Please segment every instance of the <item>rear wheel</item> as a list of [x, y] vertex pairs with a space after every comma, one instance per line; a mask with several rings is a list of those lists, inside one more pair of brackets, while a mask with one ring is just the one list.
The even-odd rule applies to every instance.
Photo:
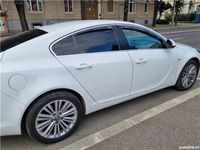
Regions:
[[179, 90], [183, 91], [191, 88], [195, 82], [199, 71], [199, 66], [197, 62], [193, 60], [191, 60], [187, 62], [180, 74], [176, 84], [175, 87]]
[[38, 99], [36, 103], [32, 106], [28, 112], [26, 119], [26, 128], [29, 135], [33, 138], [39, 142], [44, 143], [54, 143], [62, 140], [69, 136], [76, 128], [78, 125], [81, 119], [83, 111], [82, 110], [82, 106], [78, 98], [74, 95], [70, 93], [66, 92], [55, 92], [44, 95], [39, 99]]

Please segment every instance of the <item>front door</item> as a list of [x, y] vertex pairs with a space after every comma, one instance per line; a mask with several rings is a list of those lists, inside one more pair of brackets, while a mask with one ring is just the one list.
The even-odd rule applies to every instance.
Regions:
[[82, 1], [82, 19], [86, 20], [97, 19], [98, 17], [98, 2], [95, 0], [85, 0], [87, 1]]
[[152, 36], [147, 33], [131, 29], [128, 29], [124, 28], [122, 30], [127, 39], [130, 49], [128, 52], [130, 55], [133, 62], [133, 84], [131, 92], [132, 95], [138, 94], [138, 95], [154, 91], [155, 90], [172, 85], [175, 81], [174, 80], [176, 75], [177, 63], [177, 57], [176, 52], [173, 48], [169, 49], [163, 48], [162, 42], [157, 38]]

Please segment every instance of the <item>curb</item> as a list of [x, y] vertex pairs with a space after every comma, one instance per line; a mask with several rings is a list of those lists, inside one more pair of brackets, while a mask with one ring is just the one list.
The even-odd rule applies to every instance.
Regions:
[[[150, 28], [155, 30], [155, 29], [162, 30], [163, 29], [164, 30], [164, 29], [181, 29], [181, 28], [192, 28], [192, 27], [200, 27], [200, 24], [197, 25], [186, 25], [186, 26], [180, 26], [179, 24], [178, 26], [168, 26], [168, 27], [149, 27]], [[148, 27], [148, 26], [147, 27]]]

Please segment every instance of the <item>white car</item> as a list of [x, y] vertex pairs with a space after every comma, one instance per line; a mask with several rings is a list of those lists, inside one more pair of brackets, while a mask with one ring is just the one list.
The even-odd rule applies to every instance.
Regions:
[[21, 134], [25, 129], [31, 137], [40, 142], [45, 143], [52, 143], [60, 141], [67, 137], [75, 130], [83, 116], [98, 110], [126, 101], [151, 92], [168, 87], [174, 86], [179, 90], [186, 90], [192, 87], [196, 79], [199, 70], [200, 62], [200, 53], [194, 48], [180, 44], [166, 38], [152, 30], [140, 25], [128, 22], [105, 20], [93, 21], [75, 21], [46, 26], [19, 34], [15, 36], [2, 41], [0, 57], [1, 69], [1, 121], [0, 126], [1, 136]]

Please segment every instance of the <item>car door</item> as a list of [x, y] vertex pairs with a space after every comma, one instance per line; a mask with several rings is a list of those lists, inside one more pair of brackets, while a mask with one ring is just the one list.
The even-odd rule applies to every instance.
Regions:
[[130, 54], [133, 64], [133, 85], [131, 90], [131, 94], [141, 94], [150, 92], [159, 89], [169, 86], [173, 85], [175, 81], [176, 72], [177, 66], [177, 57], [175, 49], [171, 48], [164, 48], [162, 39], [149, 33], [150, 32], [145, 32], [145, 30], [138, 30], [131, 28], [121, 27], [122, 34], [125, 35], [126, 41], [127, 39], [128, 49], [128, 53]]
[[120, 51], [120, 49], [117, 38], [115, 32], [112, 27], [105, 27], [101, 28], [97, 28], [84, 31], [75, 34], [71, 36], [65, 38], [60, 41], [52, 47], [53, 51], [59, 55], [58, 58], [67, 68], [88, 93], [93, 97], [95, 101], [100, 102], [105, 102], [114, 100], [122, 98], [129, 96], [131, 88], [132, 72], [132, 63], [128, 53], [124, 51]]

